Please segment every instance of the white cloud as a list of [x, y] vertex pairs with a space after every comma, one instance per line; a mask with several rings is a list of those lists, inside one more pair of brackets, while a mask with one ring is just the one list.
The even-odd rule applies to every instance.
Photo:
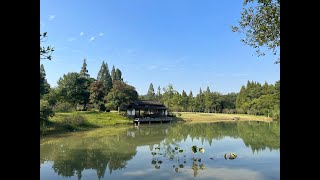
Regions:
[[95, 39], [95, 37], [91, 37], [89, 41], [94, 41]]
[[105, 34], [103, 33], [99, 33], [99, 36], [103, 36]]
[[73, 37], [71, 37], [66, 40], [69, 42], [71, 42], [77, 39]]
[[56, 15], [49, 15], [49, 21], [51, 21], [55, 19]]
[[81, 32], [80, 35], [81, 36], [85, 33]]

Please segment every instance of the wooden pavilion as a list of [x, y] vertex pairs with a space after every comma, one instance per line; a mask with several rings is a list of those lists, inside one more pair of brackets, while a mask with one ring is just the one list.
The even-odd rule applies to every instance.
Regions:
[[134, 119], [134, 123], [139, 125], [141, 121], [142, 122], [149, 122], [150, 125], [152, 121], [153, 122], [160, 122], [162, 123], [163, 121], [167, 122], [171, 122], [172, 118], [168, 116], [168, 109], [161, 102], [155, 101], [148, 101], [144, 100], [142, 101], [140, 100], [130, 104], [127, 108], [127, 116]]

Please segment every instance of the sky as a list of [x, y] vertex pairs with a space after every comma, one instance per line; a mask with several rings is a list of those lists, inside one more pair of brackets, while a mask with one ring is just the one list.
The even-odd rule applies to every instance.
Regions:
[[135, 87], [140, 96], [147, 93], [150, 83], [153, 83], [156, 92], [158, 86], [162, 88], [172, 84], [175, 90], [181, 93], [184, 89], [188, 94], [191, 89], [194, 95], [199, 93], [199, 89], [205, 90], [208, 86], [211, 91], [223, 93], [239, 92], [242, 85], [246, 85], [248, 80], [263, 83], [274, 83], [280, 79], [280, 64], [273, 64], [277, 58], [268, 54], [263, 57], [257, 57], [253, 48], [245, 45], [241, 42], [242, 34], [232, 32], [231, 25], [238, 25], [243, 7], [243, 1], [225, 0], [221, 1], [215, 0], [99, 0], [92, 1], [85, 0], [40, 0], [40, 32], [48, 32], [48, 38], [42, 45], [49, 45], [55, 48], [52, 61], [46, 60], [41, 61], [45, 67], [46, 77], [51, 87], [56, 87], [60, 77], [70, 72], [80, 72], [85, 57], [87, 61], [87, 68], [91, 77], [96, 78], [103, 61], [107, 63], [110, 71], [113, 66], [120, 69], [124, 81]]

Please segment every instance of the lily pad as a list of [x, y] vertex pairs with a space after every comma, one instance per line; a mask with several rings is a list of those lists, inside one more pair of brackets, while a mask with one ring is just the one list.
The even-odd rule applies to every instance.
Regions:
[[175, 168], [175, 172], [178, 172], [179, 168]]
[[155, 152], [151, 152], [152, 155], [156, 155], [156, 153]]
[[152, 160], [152, 164], [156, 164], [156, 161], [154, 160]]
[[176, 147], [175, 146], [175, 150], [178, 150], [180, 148]]
[[185, 165], [181, 164], [180, 163], [179, 168], [184, 168], [184, 166]]
[[158, 161], [159, 164], [163, 164], [162, 163], [161, 159], [160, 161]]
[[184, 150], [179, 150], [180, 153], [184, 152], [182, 151]]
[[205, 168], [203, 164], [200, 164], [199, 166], [202, 171], [204, 168]]
[[197, 152], [197, 146], [192, 146], [192, 150], [194, 154], [195, 153]]

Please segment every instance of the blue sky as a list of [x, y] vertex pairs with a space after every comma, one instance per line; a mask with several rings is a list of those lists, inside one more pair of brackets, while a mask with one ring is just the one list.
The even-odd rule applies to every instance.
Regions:
[[184, 89], [188, 94], [191, 89], [197, 95], [200, 87], [205, 90], [208, 85], [211, 90], [223, 93], [239, 92], [241, 86], [246, 84], [247, 80], [253, 81], [273, 83], [280, 79], [280, 65], [273, 64], [277, 57], [270, 55], [263, 57], [257, 57], [253, 48], [244, 45], [240, 40], [241, 34], [231, 32], [231, 24], [236, 26], [241, 14], [243, 1], [226, 0], [220, 1], [214, 0], [111, 0], [40, 0], [40, 32], [48, 32], [48, 38], [44, 45], [51, 45], [55, 47], [52, 61], [43, 61], [49, 84], [53, 87], [57, 85], [57, 80], [68, 72], [80, 72], [84, 57], [87, 59], [88, 69], [90, 76], [96, 78], [103, 60], [108, 63], [110, 72], [113, 65], [122, 71], [124, 81], [136, 88], [139, 94], [146, 94], [151, 82], [157, 90], [157, 86], [164, 87], [171, 83], [175, 89], [180, 92]]

